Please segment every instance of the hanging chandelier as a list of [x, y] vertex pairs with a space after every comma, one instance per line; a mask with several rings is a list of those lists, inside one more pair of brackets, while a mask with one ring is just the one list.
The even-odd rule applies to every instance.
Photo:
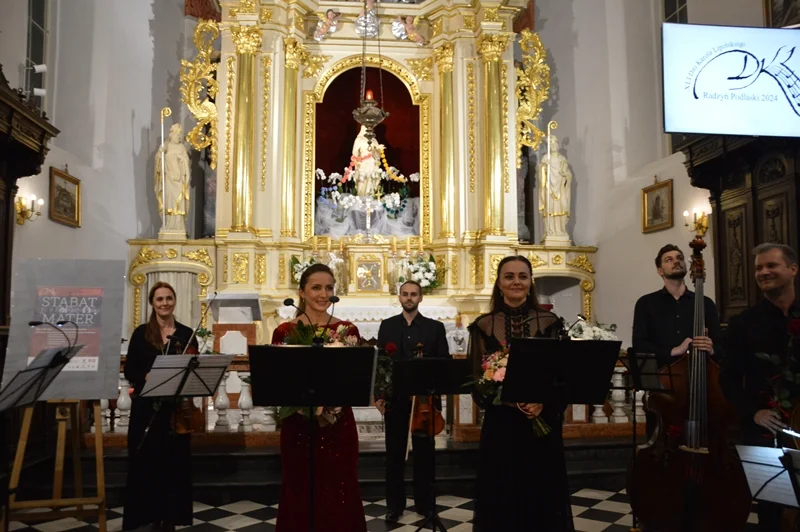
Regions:
[[[366, 71], [367, 67], [366, 52], [368, 31], [364, 31], [362, 37], [361, 80], [359, 92], [360, 106], [352, 111], [355, 121], [365, 128], [365, 135], [370, 145], [375, 137], [375, 128], [390, 114], [383, 109], [383, 91], [380, 44], [380, 24], [378, 20], [378, 34], [376, 37], [378, 44], [378, 65], [380, 92], [380, 106], [373, 96], [372, 90], [366, 90]], [[368, 11], [367, 0], [364, 0], [363, 6], [364, 12], [364, 16], [368, 17]]]

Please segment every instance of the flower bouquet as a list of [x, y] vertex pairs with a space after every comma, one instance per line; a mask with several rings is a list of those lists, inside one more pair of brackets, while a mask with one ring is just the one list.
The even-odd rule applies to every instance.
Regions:
[[398, 278], [398, 282], [402, 284], [405, 281], [410, 280], [418, 282], [426, 293], [442, 285], [439, 280], [440, 276], [444, 271], [439, 270], [431, 254], [427, 260], [421, 256], [414, 260], [404, 259], [401, 263], [401, 269], [407, 273]]
[[[488, 355], [484, 357], [481, 368], [483, 372], [476, 382], [477, 391], [493, 405], [502, 405], [501, 397], [508, 359], [509, 353], [508, 347], [504, 344], [501, 350]], [[534, 434], [538, 437], [543, 437], [551, 432], [551, 428], [540, 416], [543, 406], [539, 404], [534, 407], [533, 412], [534, 416], [532, 420]]]
[[[293, 330], [285, 337], [284, 345], [313, 345], [314, 338], [322, 338], [325, 346], [330, 347], [359, 346], [359, 336], [349, 334], [351, 328], [341, 324], [335, 329], [320, 327], [302, 323], [297, 323]], [[313, 414], [318, 420], [320, 426], [332, 425], [338, 420], [342, 412], [342, 407], [316, 407]], [[294, 414], [300, 414], [307, 417], [311, 415], [311, 407], [287, 406], [278, 408], [278, 418], [283, 420]]]
[[784, 422], [788, 422], [791, 416], [790, 410], [794, 406], [791, 399], [800, 397], [800, 355], [797, 351], [800, 346], [800, 311], [792, 310], [787, 329], [787, 344], [786, 351], [783, 355], [771, 354], [761, 352], [755, 354], [758, 358], [772, 363], [776, 368], [776, 373], [769, 381], [769, 387], [771, 391], [771, 396], [768, 402], [770, 408], [778, 414]]
[[397, 350], [397, 346], [392, 342], [388, 342], [383, 349], [385, 355], [379, 355], [377, 360], [375, 377], [374, 394], [375, 400], [383, 400], [387, 405], [392, 393], [392, 357]]

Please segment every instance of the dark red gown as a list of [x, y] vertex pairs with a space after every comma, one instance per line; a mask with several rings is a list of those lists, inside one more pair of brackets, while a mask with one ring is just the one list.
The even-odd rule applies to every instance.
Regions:
[[[345, 407], [340, 418], [334, 424], [323, 427], [315, 426], [315, 528], [317, 532], [366, 532], [367, 528], [358, 481], [358, 435], [352, 409]], [[281, 427], [280, 442], [282, 465], [282, 484], [276, 532], [307, 532], [309, 528], [309, 462], [308, 419], [300, 414], [295, 414], [284, 420]], [[273, 333], [272, 344], [281, 344], [294, 327], [295, 323], [283, 323]], [[350, 327], [350, 335], [360, 336], [357, 328], [351, 322], [341, 321], [328, 327], [336, 329], [342, 324]]]

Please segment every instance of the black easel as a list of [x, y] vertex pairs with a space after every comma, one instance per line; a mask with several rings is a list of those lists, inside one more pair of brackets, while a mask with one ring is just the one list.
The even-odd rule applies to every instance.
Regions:
[[[35, 404], [68, 362], [85, 346], [77, 345], [72, 347], [46, 349], [40, 352], [26, 368], [18, 372], [0, 393], [0, 412], [14, 410]], [[2, 500], [3, 522], [3, 532], [8, 532], [11, 510], [11, 498], [16, 494], [16, 489], [11, 489], [11, 473], [9, 466], [8, 446], [6, 439], [6, 420], [0, 420], [2, 424], [2, 434], [3, 456], [6, 479]]]
[[[351, 406], [369, 406], [372, 398], [377, 358], [377, 347], [337, 347], [281, 345], [249, 345], [248, 350], [250, 365], [254, 406], [287, 406], [308, 407], [311, 411], [308, 417], [309, 443], [309, 531], [315, 532], [315, 478], [314, 435], [318, 421], [313, 414], [316, 408], [322, 405]], [[306, 372], [296, 371], [303, 367], [307, 368]], [[282, 375], [280, 380], [274, 379], [274, 375]]]
[[[463, 393], [465, 384], [473, 379], [471, 361], [464, 359], [438, 358], [418, 358], [406, 360], [398, 360], [393, 362], [392, 377], [393, 386], [396, 395], [402, 397], [458, 394]], [[417, 532], [429, 527], [433, 531], [447, 532], [436, 510], [435, 469], [435, 459], [436, 453], [434, 444], [432, 465], [433, 469], [432, 474], [433, 481], [432, 490], [432, 514], [417, 528]], [[434, 415], [429, 415], [429, 434], [433, 434]]]

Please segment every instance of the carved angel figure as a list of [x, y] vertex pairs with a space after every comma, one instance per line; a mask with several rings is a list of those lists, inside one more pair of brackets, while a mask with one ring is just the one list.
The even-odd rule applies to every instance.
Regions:
[[355, 32], [359, 37], [376, 38], [379, 34], [379, 27], [380, 23], [376, 13], [375, 4], [375, 0], [366, 0], [366, 10], [362, 9], [362, 11], [355, 22]]
[[398, 16], [396, 20], [392, 22], [392, 33], [396, 39], [401, 40], [407, 39], [421, 46], [425, 45], [425, 41], [421, 34], [417, 30], [417, 26], [419, 22], [419, 16], [415, 17], [409, 16], [402, 17]]
[[[190, 197], [189, 193], [190, 165], [188, 152], [181, 140], [183, 131], [181, 124], [177, 123], [171, 126], [169, 136], [156, 153], [154, 187], [159, 206], [159, 213], [166, 207], [166, 230], [185, 230], [185, 219], [187, 212], [187, 203]], [[164, 165], [165, 171], [162, 177], [161, 160], [163, 156], [165, 162]], [[162, 192], [162, 178], [164, 187]]]
[[338, 22], [341, 14], [337, 13], [332, 9], [328, 9], [324, 16], [320, 13], [317, 14], [320, 19], [317, 24], [317, 27], [314, 33], [313, 37], [317, 42], [321, 42], [328, 35], [337, 31], [338, 27]]

